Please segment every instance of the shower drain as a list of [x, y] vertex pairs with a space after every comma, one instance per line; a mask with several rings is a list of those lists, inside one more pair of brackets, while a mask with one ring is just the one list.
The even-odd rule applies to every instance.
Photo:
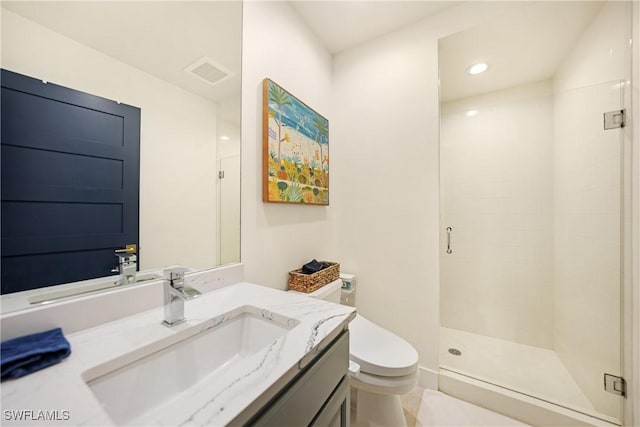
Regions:
[[449, 353], [456, 356], [459, 356], [463, 353], [459, 350], [454, 348], [451, 348], [447, 350]]

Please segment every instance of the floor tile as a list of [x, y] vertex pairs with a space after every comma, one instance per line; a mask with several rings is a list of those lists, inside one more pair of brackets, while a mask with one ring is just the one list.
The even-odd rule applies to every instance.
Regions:
[[421, 402], [416, 421], [416, 427], [490, 427], [517, 426], [522, 427], [527, 425], [516, 420], [509, 418], [486, 409], [452, 397], [438, 391], [430, 390], [425, 390]]

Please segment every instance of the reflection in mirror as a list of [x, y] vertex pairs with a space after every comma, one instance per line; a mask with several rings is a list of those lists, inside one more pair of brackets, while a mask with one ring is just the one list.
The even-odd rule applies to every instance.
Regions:
[[[137, 241], [128, 241], [104, 248], [110, 254], [102, 274], [72, 280], [92, 279], [79, 285], [75, 283], [23, 291], [43, 285], [23, 283], [5, 293], [5, 262], [5, 226], [3, 222], [3, 280], [2, 313], [30, 306], [29, 299], [38, 303], [73, 296], [71, 289], [98, 290], [112, 287], [123, 280], [114, 271], [123, 270], [114, 251], [134, 243], [138, 281], [157, 278], [165, 265], [182, 265], [196, 270], [240, 261], [240, 107], [242, 2], [2, 2], [2, 69], [73, 90], [138, 108], [140, 116], [139, 146], [139, 228]], [[48, 262], [43, 270], [74, 269], [73, 265], [60, 265]], [[63, 225], [68, 238], [73, 237], [74, 223]], [[10, 205], [3, 184], [2, 211]], [[24, 174], [37, 174], [39, 169], [24, 166]], [[26, 239], [33, 228], [25, 223]], [[47, 147], [37, 147], [42, 152], [54, 151]], [[3, 157], [5, 153], [5, 136], [3, 131]]]

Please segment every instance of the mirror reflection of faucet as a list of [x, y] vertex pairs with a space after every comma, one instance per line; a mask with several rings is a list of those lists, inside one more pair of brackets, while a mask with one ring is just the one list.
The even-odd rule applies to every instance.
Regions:
[[112, 269], [111, 273], [117, 273], [120, 275], [116, 285], [132, 284], [136, 282], [137, 261], [136, 252], [136, 244], [132, 245], [128, 245], [123, 249], [119, 249], [115, 250], [115, 254], [119, 259], [118, 267]]

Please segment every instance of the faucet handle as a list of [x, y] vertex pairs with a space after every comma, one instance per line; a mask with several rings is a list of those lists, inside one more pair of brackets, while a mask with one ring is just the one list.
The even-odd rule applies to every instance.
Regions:
[[164, 278], [171, 281], [178, 280], [178, 281], [183, 279], [186, 272], [189, 271], [189, 268], [177, 266], [172, 266], [163, 270], [163, 274]]
[[194, 288], [186, 286], [184, 286], [182, 290], [183, 298], [183, 299], [188, 300], [194, 299], [200, 296], [201, 292]]
[[138, 260], [135, 254], [123, 253], [115, 253], [115, 254], [119, 259], [119, 263], [121, 264], [125, 264], [134, 263]]

